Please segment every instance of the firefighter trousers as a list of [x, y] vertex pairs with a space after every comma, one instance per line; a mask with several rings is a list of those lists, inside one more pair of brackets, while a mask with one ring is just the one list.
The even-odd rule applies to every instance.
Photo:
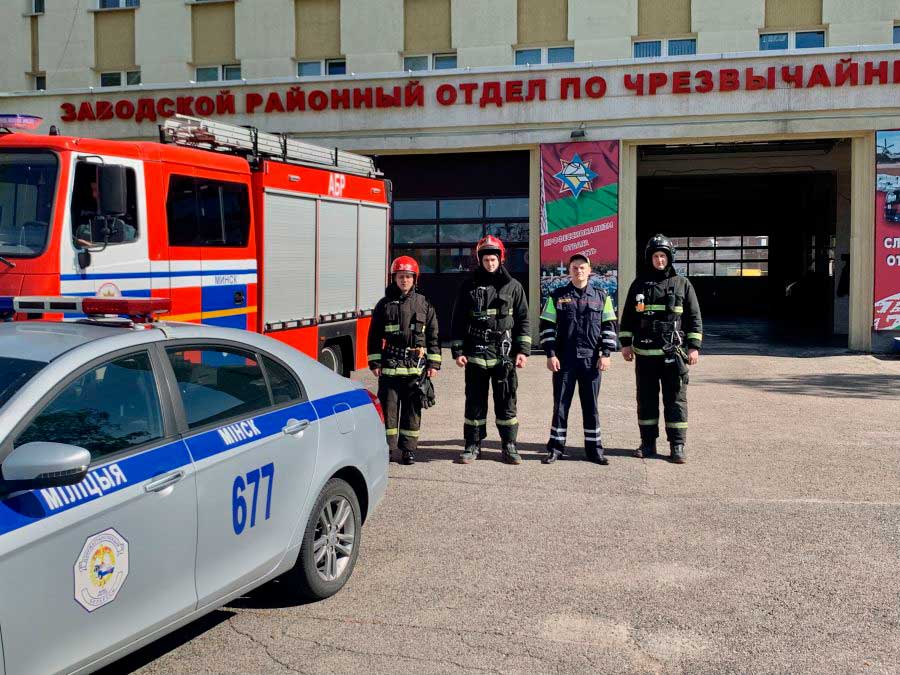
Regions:
[[516, 441], [518, 426], [516, 407], [517, 374], [514, 369], [507, 378], [506, 370], [500, 365], [491, 368], [485, 368], [469, 362], [465, 367], [465, 406], [464, 439], [466, 444], [482, 441], [486, 436], [486, 430], [488, 403], [488, 388], [492, 388], [494, 407], [496, 422], [501, 441], [505, 443]]
[[635, 363], [638, 418], [641, 440], [655, 440], [659, 435], [659, 394], [661, 385], [662, 393], [665, 425], [668, 442], [672, 444], [684, 444], [686, 440], [688, 415], [687, 404], [687, 376], [683, 379], [679, 374], [677, 366], [671, 363], [666, 363], [667, 357], [661, 356], [647, 356], [635, 355]]
[[421, 403], [418, 397], [413, 394], [416, 376], [388, 376], [384, 375], [379, 378], [378, 397], [382, 407], [385, 419], [386, 440], [390, 451], [415, 451], [420, 433], [421, 415]]
[[598, 405], [598, 397], [601, 384], [601, 373], [597, 366], [597, 358], [578, 358], [564, 363], [562, 368], [553, 374], [552, 380], [553, 384], [554, 407], [549, 440], [547, 446], [548, 450], [565, 451], [567, 430], [567, 421], [576, 386], [578, 387], [583, 420], [585, 443], [585, 450], [588, 455], [596, 455], [602, 447], [600, 432]]

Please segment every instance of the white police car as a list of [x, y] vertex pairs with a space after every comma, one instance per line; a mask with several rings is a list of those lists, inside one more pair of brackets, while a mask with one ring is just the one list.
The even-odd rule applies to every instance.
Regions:
[[358, 554], [362, 522], [384, 495], [387, 479], [387, 453], [380, 407], [372, 394], [278, 341], [253, 333], [202, 325], [153, 323], [151, 314], [169, 303], [159, 299], [0, 298], [0, 314], [20, 311], [131, 315], [140, 324], [117, 319], [76, 322], [16, 321], [0, 325], [0, 674], [89, 671], [116, 659], [277, 576], [301, 598], [324, 598], [338, 591], [349, 578]]

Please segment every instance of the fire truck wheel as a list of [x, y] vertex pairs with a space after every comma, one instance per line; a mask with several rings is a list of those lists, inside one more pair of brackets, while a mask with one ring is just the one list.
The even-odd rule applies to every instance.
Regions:
[[342, 354], [340, 346], [336, 344], [331, 344], [323, 347], [319, 356], [319, 362], [334, 372], [341, 375], [344, 374]]

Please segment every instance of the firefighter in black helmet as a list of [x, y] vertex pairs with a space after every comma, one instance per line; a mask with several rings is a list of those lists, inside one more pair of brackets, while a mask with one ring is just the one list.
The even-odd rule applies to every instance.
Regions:
[[422, 402], [415, 385], [424, 372], [430, 378], [435, 376], [441, 365], [441, 354], [435, 310], [426, 297], [418, 293], [415, 286], [419, 272], [418, 264], [412, 257], [402, 256], [393, 261], [390, 269], [392, 281], [383, 297], [375, 307], [368, 336], [368, 360], [370, 369], [379, 378], [378, 395], [384, 412], [386, 436], [389, 452], [400, 450], [402, 464], [413, 464], [420, 430]]
[[671, 240], [658, 233], [648, 241], [645, 249], [644, 268], [630, 287], [623, 309], [619, 336], [625, 361], [634, 361], [637, 385], [638, 419], [641, 443], [635, 454], [638, 458], [656, 454], [656, 440], [659, 434], [659, 391], [661, 383], [667, 437], [670, 444], [672, 462], [681, 464], [686, 462], [685, 448], [688, 421], [687, 402], [688, 367], [697, 363], [702, 342], [702, 321], [696, 294], [689, 280], [678, 275], [673, 266], [676, 249]]
[[465, 449], [459, 458], [459, 463], [469, 463], [480, 456], [480, 445], [486, 434], [489, 385], [493, 390], [494, 410], [501, 443], [503, 461], [510, 464], [522, 464], [515, 445], [518, 427], [516, 404], [517, 377], [515, 369], [525, 367], [531, 344], [527, 303], [522, 285], [511, 276], [503, 264], [505, 257], [505, 247], [497, 237], [489, 235], [480, 240], [475, 248], [480, 266], [462, 285], [454, 308], [451, 335], [451, 350], [457, 365], [465, 368], [465, 412], [464, 431]]

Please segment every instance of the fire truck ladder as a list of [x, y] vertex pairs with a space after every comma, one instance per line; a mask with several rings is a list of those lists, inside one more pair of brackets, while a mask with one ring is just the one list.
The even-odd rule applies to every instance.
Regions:
[[372, 158], [361, 155], [317, 146], [290, 138], [286, 135], [261, 132], [254, 127], [246, 127], [180, 115], [175, 115], [159, 127], [160, 142], [215, 151], [242, 155], [251, 160], [258, 158], [274, 159], [282, 162], [335, 170], [346, 173], [372, 177], [382, 175], [376, 169]]

